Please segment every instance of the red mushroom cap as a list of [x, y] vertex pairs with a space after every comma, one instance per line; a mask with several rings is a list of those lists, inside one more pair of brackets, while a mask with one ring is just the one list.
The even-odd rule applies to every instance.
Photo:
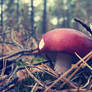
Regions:
[[83, 33], [73, 29], [63, 28], [59, 29], [52, 30], [44, 34], [41, 39], [39, 43], [39, 51], [42, 52], [65, 52], [73, 54], [76, 52], [81, 56], [84, 56], [85, 55], [92, 50], [92, 41], [88, 36]]

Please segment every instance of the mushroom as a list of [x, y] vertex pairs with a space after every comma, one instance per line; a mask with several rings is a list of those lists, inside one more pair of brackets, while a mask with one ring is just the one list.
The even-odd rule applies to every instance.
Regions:
[[48, 32], [44, 34], [40, 40], [39, 45], [39, 52], [42, 53], [48, 53], [53, 54], [55, 55], [54, 53], [56, 53], [56, 61], [55, 66], [55, 71], [60, 74], [64, 72], [70, 68], [74, 61], [73, 58], [75, 56], [75, 52], [81, 56], [82, 57], [88, 53], [92, 50], [92, 40], [89, 38], [91, 37], [89, 37], [83, 33], [79, 31], [74, 29], [65, 28], [61, 28], [59, 29], [55, 29]]

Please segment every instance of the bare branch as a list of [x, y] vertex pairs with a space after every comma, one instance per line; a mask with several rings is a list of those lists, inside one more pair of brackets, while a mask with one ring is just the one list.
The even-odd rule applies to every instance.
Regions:
[[[8, 59], [14, 57], [14, 56], [23, 55], [21, 56], [26, 55], [34, 55], [38, 53], [39, 52], [35, 52], [38, 51], [38, 48], [32, 50], [30, 49], [26, 50], [28, 49], [20, 51], [15, 53], [8, 56], [3, 57], [3, 60], [4, 59]], [[2, 58], [0, 58], [1, 61], [2, 59]]]
[[82, 22], [82, 21], [77, 18], [74, 19], [74, 20], [82, 25], [92, 36], [92, 31], [90, 27], [86, 24]]

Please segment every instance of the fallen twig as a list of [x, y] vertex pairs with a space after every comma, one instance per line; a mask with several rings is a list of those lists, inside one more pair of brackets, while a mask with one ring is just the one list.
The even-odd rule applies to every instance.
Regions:
[[85, 60], [80, 57], [77, 53], [75, 53], [78, 58], [82, 61], [83, 61], [84, 64], [92, 71], [92, 70], [91, 66], [88, 65]]
[[31, 77], [39, 84], [43, 87], [45, 87], [45, 85], [38, 80], [28, 69], [29, 68], [25, 67], [26, 70]]
[[92, 74], [88, 79], [88, 80], [85, 85], [81, 87], [81, 89], [88, 88], [90, 88], [90, 85], [92, 85]]
[[92, 36], [92, 31], [90, 27], [86, 24], [82, 22], [82, 21], [77, 18], [74, 19], [74, 20], [82, 25]]
[[6, 89], [6, 88], [16, 80], [17, 80], [17, 76], [15, 74], [14, 76], [9, 82], [4, 85], [0, 87], [0, 91], [2, 92], [2, 90]]
[[38, 48], [32, 50], [30, 49], [26, 50], [28, 49], [20, 51], [15, 53], [8, 56], [4, 56], [4, 57], [0, 58], [1, 61], [3, 59], [1, 58], [5, 59], [8, 59], [14, 57], [14, 56], [23, 55], [21, 56], [26, 55], [34, 55], [38, 53], [39, 52], [35, 52], [38, 51]]
[[35, 83], [35, 84], [32, 88], [31, 92], [35, 92], [37, 89], [36, 85], [37, 87], [37, 83]]

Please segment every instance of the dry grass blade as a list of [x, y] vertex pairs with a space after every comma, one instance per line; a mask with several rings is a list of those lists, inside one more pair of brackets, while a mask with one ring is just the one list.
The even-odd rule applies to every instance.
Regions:
[[[64, 78], [63, 77], [64, 83], [68, 83], [70, 85], [74, 88], [77, 89], [78, 87], [70, 81], [68, 80], [70, 79]], [[62, 85], [61, 84], [61, 86], [62, 86]]]
[[92, 89], [92, 84], [91, 84], [89, 89]]
[[35, 92], [37, 89], [36, 85], [37, 87], [37, 83], [35, 83], [35, 84], [32, 88], [31, 92]]
[[55, 72], [54, 70], [53, 70], [48, 66], [44, 64], [40, 64], [42, 65], [38, 65], [34, 67], [33, 66], [32, 72], [38, 72], [42, 71], [40, 72], [45, 72], [49, 74], [50, 75], [55, 76], [53, 77], [58, 77], [58, 76]]
[[3, 76], [5, 71], [6, 67], [7, 60], [5, 59], [3, 59], [3, 67], [1, 75]]
[[[33, 85], [25, 85], [25, 87], [29, 87], [32, 88], [35, 86]], [[39, 86], [37, 86], [34, 88], [39, 89], [43, 89], [43, 87]]]
[[2, 92], [12, 92], [11, 89], [16, 85], [12, 84], [8, 86], [9, 87]]
[[29, 70], [25, 67], [26, 70], [31, 77], [39, 84], [43, 87], [45, 87], [44, 84], [39, 81]]
[[12, 78], [13, 78], [15, 73], [18, 68], [18, 67], [17, 65], [14, 71], [10, 77], [9, 77], [7, 81], [9, 82], [11, 79]]
[[92, 74], [88, 79], [87, 83], [82, 87], [80, 88], [82, 89], [87, 87], [88, 86], [92, 85], [92, 78], [91, 80], [92, 76]]
[[[48, 87], [43, 91], [46, 92], [51, 88], [59, 81], [69, 73], [75, 68], [77, 67], [75, 66], [78, 66], [82, 61], [81, 60], [74, 65], [62, 75], [56, 80], [53, 82], [55, 83], [53, 83]], [[90, 52], [83, 58], [84, 60], [90, 56], [91, 55], [92, 57], [92, 51]], [[80, 66], [81, 67], [83, 64], [80, 65]]]
[[92, 69], [86, 62], [83, 58], [81, 58], [75, 51], [76, 56], [82, 61], [83, 61], [84, 65], [85, 64], [91, 71]]
[[[6, 83], [7, 80], [3, 80], [5, 81], [0, 82], [0, 86]], [[8, 75], [2, 75], [4, 76], [0, 76], [0, 80], [6, 77]]]
[[51, 90], [47, 92], [92, 92], [91, 90], [83, 89], [68, 89], [66, 90]]
[[23, 46], [15, 40], [16, 38], [15, 31], [11, 31], [11, 38], [12, 40], [16, 45], [19, 50], [23, 49]]
[[45, 64], [42, 64], [44, 70], [47, 71], [48, 71], [48, 73], [55, 77], [59, 77], [58, 76], [55, 71]]

